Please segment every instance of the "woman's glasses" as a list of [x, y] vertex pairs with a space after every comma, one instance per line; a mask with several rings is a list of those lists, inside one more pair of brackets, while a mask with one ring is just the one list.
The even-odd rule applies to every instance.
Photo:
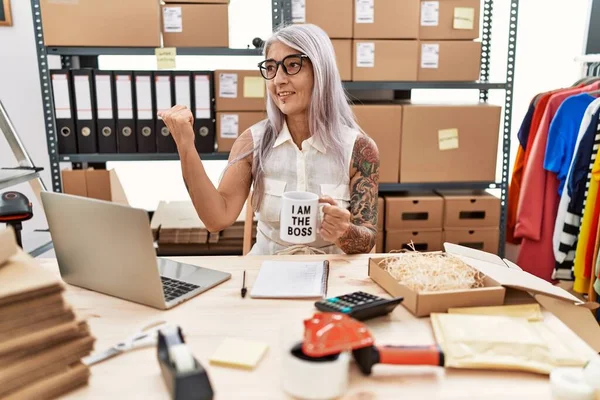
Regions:
[[288, 75], [294, 75], [300, 72], [303, 64], [303, 59], [309, 57], [303, 54], [295, 54], [286, 56], [282, 61], [276, 61], [272, 59], [265, 60], [259, 63], [258, 66], [263, 77], [268, 80], [275, 78], [278, 69], [280, 64], [284, 71]]

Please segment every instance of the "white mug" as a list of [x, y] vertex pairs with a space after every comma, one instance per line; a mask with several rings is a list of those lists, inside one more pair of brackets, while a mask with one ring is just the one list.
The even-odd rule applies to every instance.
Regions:
[[281, 203], [280, 226], [280, 238], [284, 241], [295, 244], [305, 244], [313, 242], [316, 240], [317, 221], [319, 204], [319, 195], [309, 192], [287, 192], [283, 194]]

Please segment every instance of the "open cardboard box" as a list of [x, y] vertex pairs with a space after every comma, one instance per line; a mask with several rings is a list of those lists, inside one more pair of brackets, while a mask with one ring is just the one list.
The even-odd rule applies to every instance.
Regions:
[[[369, 260], [369, 276], [392, 296], [404, 296], [403, 306], [417, 316], [426, 316], [434, 312], [447, 312], [448, 308], [502, 305], [514, 301], [513, 293], [517, 295], [526, 293], [548, 311], [552, 313], [597, 352], [600, 352], [600, 328], [591, 311], [599, 307], [598, 303], [584, 302], [565, 290], [527, 272], [508, 260], [502, 259], [496, 255], [449, 243], [443, 243], [446, 253], [457, 256], [466, 263], [482, 272], [485, 276], [485, 287], [476, 289], [423, 293], [418, 293], [399, 283], [378, 265], [382, 258], [373, 258]], [[523, 301], [522, 295], [519, 301]]]

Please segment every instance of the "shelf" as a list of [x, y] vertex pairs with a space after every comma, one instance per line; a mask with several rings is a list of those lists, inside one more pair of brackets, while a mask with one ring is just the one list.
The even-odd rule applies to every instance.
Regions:
[[[60, 47], [46, 47], [47, 55], [79, 56], [121, 55], [155, 55], [155, 48], [151, 47]], [[255, 56], [263, 54], [261, 50], [254, 48], [244, 49], [216, 47], [183, 47], [177, 49], [177, 55], [192, 56]]]
[[440, 182], [436, 183], [380, 183], [379, 188], [379, 193], [387, 193], [405, 191], [436, 190], [473, 190], [496, 189], [502, 188], [503, 184], [495, 182]]
[[0, 190], [26, 182], [39, 177], [39, 172], [34, 171], [25, 169], [0, 169]]
[[472, 81], [461, 82], [457, 81], [440, 81], [438, 82], [424, 81], [353, 81], [344, 81], [344, 87], [348, 90], [398, 90], [421, 89], [480, 89], [484, 90], [495, 89], [506, 89], [506, 84], [501, 82], [495, 83], [490, 82]]
[[[178, 153], [122, 153], [112, 154], [92, 153], [90, 154], [63, 154], [59, 156], [59, 161], [64, 162], [86, 162], [95, 163], [115, 161], [171, 161], [180, 159]], [[207, 153], [205, 154], [200, 154], [200, 158], [204, 161], [221, 160], [227, 160], [230, 153]]]

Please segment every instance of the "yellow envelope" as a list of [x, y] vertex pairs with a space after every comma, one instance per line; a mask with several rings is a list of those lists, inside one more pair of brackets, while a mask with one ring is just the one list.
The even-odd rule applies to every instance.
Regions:
[[478, 307], [452, 308], [448, 309], [448, 314], [466, 314], [489, 315], [505, 316], [510, 317], [524, 318], [531, 322], [544, 320], [539, 304], [524, 304], [522, 305], [510, 305], [500, 306]]

